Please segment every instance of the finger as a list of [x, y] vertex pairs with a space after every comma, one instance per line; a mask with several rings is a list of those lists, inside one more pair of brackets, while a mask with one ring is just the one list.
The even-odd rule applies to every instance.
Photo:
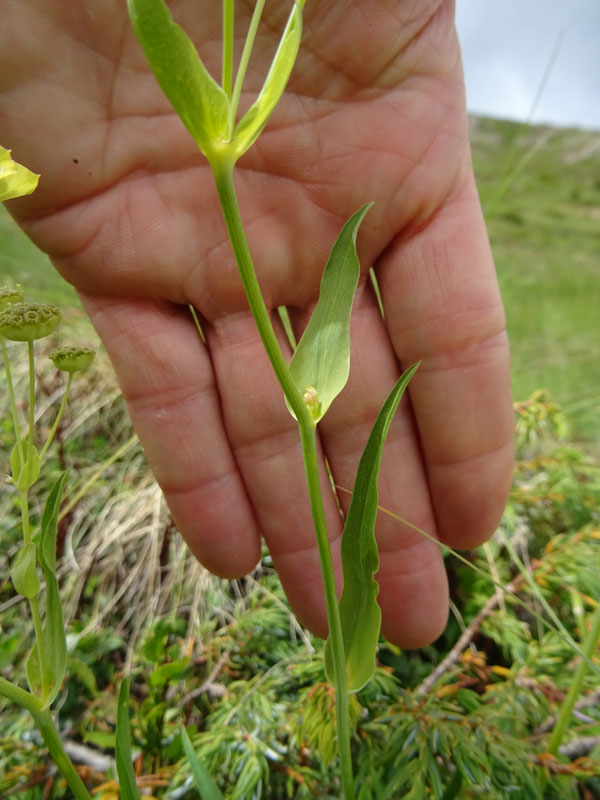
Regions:
[[[227, 434], [260, 527], [291, 605], [300, 620], [319, 636], [326, 637], [327, 629], [320, 565], [307, 490], [298, 427], [286, 408], [282, 393], [249, 311], [218, 318], [207, 330], [207, 337], [219, 386]], [[342, 520], [321, 458], [320, 474], [328, 531], [332, 546], [335, 572], [339, 579], [339, 540]]]
[[470, 548], [486, 540], [493, 532], [503, 512], [512, 477], [513, 451], [513, 416], [510, 389], [509, 353], [502, 305], [486, 235], [474, 187], [471, 183], [459, 195], [439, 212], [424, 229], [408, 240], [399, 239], [377, 267], [388, 327], [397, 357], [406, 363], [423, 360], [409, 388], [419, 434], [440, 538], [453, 547]]
[[[435, 520], [410, 404], [406, 395], [391, 424], [384, 448], [378, 484], [380, 505], [407, 520], [412, 525], [404, 525], [399, 519], [379, 512], [376, 524], [376, 535], [380, 557], [380, 568], [377, 575], [380, 590], [378, 601], [382, 611], [382, 629], [387, 638], [400, 646], [415, 648], [431, 642], [442, 632], [447, 618], [448, 600], [447, 582], [439, 545], [415, 530], [414, 525], [435, 537]], [[375, 297], [369, 286], [363, 282], [357, 293], [351, 318], [351, 356], [349, 381], [320, 424], [321, 439], [336, 485], [344, 488], [339, 493], [341, 505], [347, 512], [358, 465], [375, 420], [399, 376], [399, 365], [388, 338]]]
[[226, 438], [209, 355], [196, 330], [188, 309], [148, 300], [124, 300], [111, 297], [83, 295], [83, 303], [105, 345], [114, 367], [135, 428], [154, 474], [162, 488], [176, 524], [196, 556], [208, 569], [224, 577], [239, 577], [252, 569], [260, 557], [260, 541], [254, 516]]

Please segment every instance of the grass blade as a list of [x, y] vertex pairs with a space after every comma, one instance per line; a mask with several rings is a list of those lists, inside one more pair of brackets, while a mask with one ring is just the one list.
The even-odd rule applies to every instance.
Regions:
[[184, 748], [194, 779], [197, 788], [202, 800], [224, 800], [224, 797], [213, 779], [198, 757], [185, 727], [183, 727], [181, 732]]
[[129, 719], [129, 679], [124, 679], [121, 684], [119, 693], [117, 713], [116, 764], [122, 800], [141, 800], [132, 764]]

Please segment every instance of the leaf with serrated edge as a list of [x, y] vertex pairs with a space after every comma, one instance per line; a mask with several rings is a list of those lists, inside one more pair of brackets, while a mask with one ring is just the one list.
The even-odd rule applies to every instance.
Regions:
[[128, 0], [128, 8], [133, 27], [151, 68], [160, 86], [202, 152], [210, 159], [225, 141], [229, 106], [227, 95], [205, 68], [192, 41], [181, 27], [174, 22], [167, 6], [162, 0]]
[[302, 10], [300, 4], [295, 3], [272, 63], [262, 88], [256, 100], [242, 118], [235, 129], [233, 146], [237, 156], [241, 155], [249, 149], [259, 136], [284, 91], [296, 59], [300, 44], [302, 32]]
[[359, 226], [372, 204], [368, 204], [359, 209], [345, 224], [332, 249], [322, 277], [318, 301], [289, 365], [291, 375], [300, 393], [304, 396], [307, 390], [313, 390], [317, 401], [313, 418], [317, 421], [322, 418], [335, 398], [342, 390], [348, 379], [350, 364], [350, 316], [354, 297], [360, 273], [360, 266], [356, 250], [356, 238]]
[[185, 728], [182, 728], [181, 732], [185, 753], [189, 763], [196, 787], [201, 796], [202, 800], [224, 800], [224, 797], [211, 776], [200, 760], [194, 749], [193, 745]]
[[[379, 567], [379, 558], [374, 532], [378, 500], [377, 482], [383, 447], [390, 425], [404, 392], [419, 364], [415, 364], [405, 371], [386, 400], [374, 425], [359, 464], [350, 506], [342, 534], [341, 553], [344, 582], [342, 594], [339, 604], [345, 656], [348, 691], [359, 691], [373, 675], [381, 621], [381, 612], [377, 602], [379, 587], [374, 577]], [[325, 653], [326, 671], [331, 681], [333, 673], [329, 639]]]
[[129, 679], [124, 679], [121, 684], [119, 694], [117, 712], [116, 759], [117, 772], [119, 780], [119, 786], [122, 800], [140, 800], [140, 794], [137, 785], [132, 763], [129, 718]]

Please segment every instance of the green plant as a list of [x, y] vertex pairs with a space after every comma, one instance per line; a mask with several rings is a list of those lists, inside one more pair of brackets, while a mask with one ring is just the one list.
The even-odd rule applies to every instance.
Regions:
[[[31, 520], [29, 494], [40, 475], [44, 458], [57, 430], [65, 408], [73, 374], [89, 367], [94, 354], [90, 348], [58, 348], [50, 355], [56, 367], [68, 374], [62, 401], [44, 444], [40, 449], [34, 444], [35, 414], [35, 387], [34, 342], [51, 334], [60, 323], [60, 312], [56, 306], [24, 303], [21, 288], [7, 288], [0, 291], [2, 306], [0, 313], [0, 340], [8, 390], [15, 441], [10, 458], [11, 475], [8, 480], [19, 494], [23, 543], [12, 562], [11, 579], [17, 593], [27, 599], [35, 633], [35, 641], [27, 660], [28, 692], [0, 677], [0, 694], [23, 707], [31, 713], [57, 765], [78, 797], [88, 797], [87, 792], [64, 750], [49, 710], [59, 692], [66, 669], [67, 656], [65, 632], [56, 571], [56, 543], [59, 506], [66, 475], [62, 474], [51, 489], [40, 522]], [[29, 372], [28, 417], [25, 434], [23, 433], [11, 376], [10, 363], [6, 339], [24, 343], [27, 348]], [[40, 601], [42, 592], [38, 569], [42, 572], [45, 584], [45, 620], [41, 616]]]
[[[581, 608], [581, 594], [587, 592], [593, 601], [594, 538], [561, 541], [555, 530], [586, 514], [579, 496], [597, 490], [596, 485], [573, 477], [578, 460], [573, 453], [545, 469], [539, 461], [521, 469], [539, 483], [548, 476], [549, 491], [560, 484], [564, 502], [544, 494], [542, 515], [526, 478], [512, 509], [514, 521], [540, 523], [529, 552], [541, 561], [529, 571], [508, 516], [501, 539], [471, 558], [459, 557], [471, 568], [461, 584], [461, 609], [468, 625], [460, 640], [465, 648], [480, 630], [497, 660], [487, 665], [485, 653], [461, 652], [454, 647], [441, 659], [457, 623], [437, 647], [443, 669], [431, 671], [435, 657], [433, 648], [421, 655], [399, 654], [384, 646], [379, 653], [398, 664], [406, 678], [403, 692], [381, 668], [371, 678], [380, 625], [373, 576], [378, 564], [371, 530], [377, 508], [376, 477], [385, 433], [410, 372], [396, 386], [376, 424], [360, 468], [344, 537], [345, 582], [338, 621], [335, 597], [329, 596], [332, 636], [325, 654], [327, 673], [336, 685], [339, 727], [336, 735], [334, 693], [325, 680], [323, 661], [303, 667], [289, 642], [273, 634], [286, 625], [279, 607], [249, 608], [231, 614], [238, 639], [229, 631], [234, 677], [228, 684], [228, 698], [200, 718], [207, 727], [201, 732], [189, 725], [189, 733], [166, 712], [183, 675], [188, 675], [189, 657], [181, 655], [181, 643], [166, 645], [170, 634], [182, 635], [182, 626], [157, 619], [138, 655], [144, 673], [149, 661], [154, 669], [136, 687], [133, 738], [153, 772], [161, 750], [192, 774], [199, 792], [210, 800], [222, 796], [216, 778], [235, 797], [304, 797], [339, 796], [339, 778], [329, 761], [341, 745], [344, 791], [362, 798], [411, 797], [507, 796], [542, 797], [543, 787], [536, 774], [540, 749], [529, 740], [532, 728], [548, 714], [541, 665], [561, 665], [566, 671], [575, 651], [581, 655], [578, 683], [560, 718], [566, 722], [576, 693], [590, 685], [597, 620], [582, 648], [578, 647], [590, 618]], [[347, 327], [357, 268], [354, 240], [367, 208], [360, 209], [345, 226], [325, 269], [319, 303], [290, 365], [283, 365], [263, 311], [239, 218], [232, 177], [235, 160], [256, 139], [285, 82], [299, 38], [300, 6], [294, 7], [276, 63], [255, 106], [237, 123], [236, 112], [247, 57], [262, 5], [259, 1], [240, 70], [234, 86], [230, 40], [225, 36], [223, 86], [213, 85], [182, 32], [171, 23], [162, 3], [131, 2], [149, 14], [140, 25], [148, 40], [163, 26], [172, 40], [166, 59], [184, 57], [186, 69], [173, 65], [187, 81], [202, 111], [200, 119], [189, 113], [188, 97], [175, 88], [172, 100], [213, 166], [244, 281], [275, 370], [280, 370], [287, 402], [298, 421], [307, 463], [307, 478], [328, 582], [327, 541], [323, 526], [313, 453], [315, 427], [346, 380], [348, 365]], [[523, 404], [520, 431], [522, 447], [533, 453], [543, 438], [566, 433], [558, 410], [540, 396]], [[131, 760], [127, 681], [119, 690], [116, 736], [107, 733], [104, 742], [116, 740], [118, 777], [123, 798], [139, 797]], [[295, 700], [283, 671], [289, 659], [302, 678], [293, 689], [303, 695], [303, 715], [296, 722], [296, 742], [280, 732]], [[35, 453], [23, 443], [14, 462], [26, 477], [35, 471]], [[161, 72], [164, 52], [159, 42], [149, 43], [156, 70], [169, 93], [171, 67]], [[354, 786], [346, 740], [351, 729], [366, 743], [356, 754]], [[298, 759], [297, 770], [276, 770], [282, 753]], [[15, 575], [26, 591], [27, 560], [24, 556]], [[569, 796], [552, 778], [546, 797]], [[97, 694], [94, 678], [80, 665], [78, 676]], [[233, 3], [224, 3], [225, 30], [231, 32]], [[540, 609], [545, 602], [551, 622], [549, 632], [543, 630]], [[567, 590], [568, 565], [576, 562], [581, 568]], [[490, 563], [497, 594], [489, 598]], [[416, 678], [418, 671], [433, 678], [427, 686]], [[571, 636], [571, 612], [581, 635]], [[59, 758], [58, 764], [68, 776], [71, 766]], [[526, 623], [531, 610], [539, 631]], [[554, 552], [543, 550], [551, 541], [558, 546]], [[73, 353], [55, 354], [68, 362]], [[349, 688], [347, 719], [343, 708]], [[220, 136], [227, 146], [214, 146]]]
[[363, 687], [373, 673], [381, 618], [376, 599], [379, 587], [373, 577], [379, 565], [374, 529], [377, 506], [377, 479], [383, 444], [392, 418], [416, 366], [408, 370], [397, 383], [381, 411], [362, 458], [342, 538], [344, 590], [338, 606], [317, 461], [316, 427], [348, 380], [350, 351], [349, 319], [360, 270], [355, 244], [358, 228], [369, 207], [358, 210], [345, 225], [332, 250], [323, 273], [318, 303], [288, 365], [279, 345], [258, 284], [237, 201], [233, 177], [236, 161], [255, 143], [284, 90], [300, 45], [303, 1], [294, 3], [269, 72], [255, 101], [238, 121], [238, 107], [247, 67], [264, 2], [257, 2], [234, 82], [233, 77], [233, 1], [223, 0], [223, 65], [221, 86], [208, 73], [188, 36], [173, 20], [163, 0], [129, 0], [128, 5], [133, 27], [158, 82], [210, 164], [216, 185], [226, 226], [251, 312], [288, 406], [298, 424], [309, 496], [323, 577], [329, 632], [326, 650], [327, 673], [336, 693], [337, 740], [343, 793], [348, 798], [354, 795], [351, 752], [348, 695]]

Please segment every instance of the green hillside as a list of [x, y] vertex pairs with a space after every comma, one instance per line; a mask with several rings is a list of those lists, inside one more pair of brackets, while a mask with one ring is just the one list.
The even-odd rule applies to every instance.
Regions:
[[512, 345], [512, 366], [514, 394], [517, 400], [525, 399], [537, 387], [548, 388], [555, 399], [561, 403], [573, 421], [575, 435], [597, 443], [600, 432], [600, 133], [529, 126], [488, 119], [473, 119], [470, 125], [475, 169], [507, 313], [508, 329]]

